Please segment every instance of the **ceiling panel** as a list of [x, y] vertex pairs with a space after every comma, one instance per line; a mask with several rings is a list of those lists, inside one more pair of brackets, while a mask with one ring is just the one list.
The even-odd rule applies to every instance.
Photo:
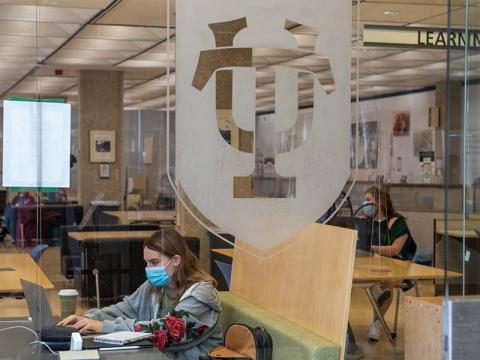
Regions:
[[167, 29], [152, 28], [146, 27], [132, 27], [126, 26], [104, 25], [86, 25], [77, 36], [77, 38], [84, 39], [95, 39], [118, 40], [141, 41], [150, 41], [157, 42], [166, 38]]
[[[366, 1], [361, 3], [360, 8], [360, 18], [362, 22], [399, 24], [407, 24], [441, 15], [447, 13], [447, 3], [443, 2], [432, 4], [424, 4], [417, 2], [408, 4], [402, 1], [388, 2], [377, 1], [373, 2]], [[353, 14], [353, 19], [357, 21], [357, 12], [356, 7], [354, 7]]]
[[[130, 107], [164, 109], [166, 104], [166, 66], [170, 64], [172, 73], [170, 86], [172, 108], [175, 104], [175, 52], [175, 36], [170, 39], [170, 56], [166, 55], [166, 0], [122, 0], [105, 15], [96, 19], [95, 24], [88, 24], [70, 41], [10, 92], [24, 94], [34, 90], [33, 83], [45, 94], [67, 96], [73, 102], [78, 101], [77, 87], [79, 71], [83, 69], [110, 70], [119, 70], [124, 72], [125, 105]], [[352, 89], [355, 90], [356, 64], [359, 60], [360, 96], [370, 96], [428, 86], [444, 79], [446, 72], [446, 50], [418, 50], [395, 48], [379, 48], [363, 47], [354, 35], [358, 24], [361, 28], [365, 23], [382, 24], [440, 26], [446, 22], [446, 0], [364, 0], [360, 6], [361, 12], [360, 23], [352, 22]], [[0, 1], [0, 94], [35, 67], [34, 58], [39, 61], [56, 49], [88, 19], [107, 6], [111, 1], [39, 0], [41, 7], [35, 9], [35, 1]], [[293, 66], [313, 71], [327, 88], [332, 87], [332, 75], [328, 70], [326, 59], [279, 50], [255, 49], [255, 61], [258, 66], [256, 91], [261, 109], [272, 109], [275, 97], [275, 80], [272, 63]], [[304, 26], [297, 26], [292, 29], [301, 48], [313, 50], [317, 29]], [[451, 53], [453, 77], [458, 78], [463, 74], [463, 51]], [[300, 104], [310, 104], [312, 94], [305, 77], [299, 76]], [[453, 0], [454, 11], [451, 16], [455, 23], [463, 22], [463, 1]], [[469, 23], [475, 25], [480, 18], [480, 7], [472, 8]], [[480, 64], [480, 55], [471, 54], [470, 65]], [[173, 15], [175, 9], [172, 5], [171, 26], [175, 25]], [[63, 75], [54, 76], [57, 69], [63, 70]], [[472, 69], [471, 76], [480, 76], [479, 72]], [[480, 1], [471, 0], [470, 4], [477, 6]], [[35, 44], [42, 46], [35, 52]], [[352, 10], [356, 17], [356, 5]], [[35, 24], [35, 18], [43, 20]]]
[[175, 64], [175, 59], [173, 59], [168, 62], [165, 60], [158, 60], [152, 61], [138, 60], [134, 59], [136, 60], [131, 60], [123, 62], [122, 61], [121, 67], [124, 68], [164, 68], [168, 66], [169, 63], [172, 68]]
[[0, 35], [0, 47], [6, 46], [9, 47], [24, 47], [33, 48], [37, 47], [44, 48], [49, 48], [54, 49], [64, 41], [67, 39], [65, 38], [38, 38], [26, 36], [1, 35]]
[[[466, 22], [465, 19], [465, 8], [461, 7], [452, 11], [451, 16], [451, 23], [453, 27], [464, 27]], [[468, 21], [469, 27], [480, 27], [480, 9], [477, 5], [469, 7], [469, 16]], [[445, 27], [448, 21], [447, 17], [447, 13], [431, 18], [428, 22], [429, 25], [433, 25]]]
[[[134, 25], [137, 26], [150, 26], [167, 27], [167, 0], [122, 0], [115, 8], [96, 22], [98, 24]], [[170, 26], [175, 27], [175, 2], [171, 0], [170, 4], [171, 8], [170, 17]]]
[[61, 7], [78, 8], [97, 9], [101, 9], [107, 6], [112, 0], [0, 0], [0, 4], [15, 5], [28, 5], [33, 6], [37, 5], [44, 6]]
[[48, 23], [24, 21], [16, 21], [4, 20], [0, 22], [0, 35], [17, 35], [35, 37], [66, 37], [78, 29], [79, 25], [77, 24], [62, 24]]
[[95, 39], [86, 39], [74, 38], [63, 48], [67, 49], [86, 50], [109, 51], [138, 51], [142, 50], [150, 45], [154, 45], [154, 42], [145, 42], [142, 47], [140, 44], [129, 41], [117, 40]]
[[36, 62], [41, 60], [41, 57], [34, 58], [36, 57], [34, 56], [29, 57], [23, 56], [6, 56], [2, 55], [1, 57], [0, 55], [0, 68], [4, 65], [21, 64], [28, 64], [31, 66], [36, 64]]
[[109, 60], [118, 61], [128, 56], [134, 55], [137, 51], [109, 51], [105, 50], [99, 51], [92, 50], [74, 49], [62, 48], [47, 62], [53, 64], [57, 62], [57, 60], [66, 58], [73, 59], [105, 59]]
[[77, 23], [77, 24], [85, 22], [91, 17], [97, 13], [98, 9], [72, 8], [39, 6], [19, 5], [0, 5], [0, 20], [11, 20], [34, 21], [46, 22], [65, 23]]

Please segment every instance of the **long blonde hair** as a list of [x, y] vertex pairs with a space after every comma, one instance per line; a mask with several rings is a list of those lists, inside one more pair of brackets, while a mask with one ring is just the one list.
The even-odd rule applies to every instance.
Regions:
[[[161, 229], [145, 240], [144, 247], [157, 252], [171, 259], [173, 256], [177, 255], [181, 257], [181, 263], [175, 269], [173, 273], [171, 282], [176, 290], [176, 297], [175, 302], [178, 302], [181, 297], [186, 290], [195, 283], [204, 281], [212, 283], [216, 288], [217, 284], [215, 279], [205, 272], [201, 267], [198, 259], [189, 248], [186, 240], [175, 231], [170, 229]], [[150, 291], [156, 292], [157, 296], [161, 292], [161, 288], [150, 285]]]

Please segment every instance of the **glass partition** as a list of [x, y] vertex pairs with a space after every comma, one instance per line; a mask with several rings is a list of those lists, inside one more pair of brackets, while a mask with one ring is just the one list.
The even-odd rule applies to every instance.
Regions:
[[[11, 359], [56, 358], [56, 352], [69, 346], [69, 331], [49, 350], [42, 325], [51, 325], [71, 314], [99, 318], [99, 322], [70, 317], [71, 325], [86, 320], [92, 332], [154, 330], [141, 321], [163, 319], [177, 307], [189, 287], [202, 281], [217, 285], [211, 319], [179, 317], [190, 326], [189, 336], [207, 331], [208, 344], [220, 344], [223, 330], [234, 320], [263, 326], [274, 335], [274, 352], [280, 359], [325, 349], [332, 357], [413, 358], [425, 355], [421, 348], [431, 344], [419, 331], [417, 297], [430, 298], [441, 314], [443, 297], [478, 294], [478, 239], [480, 199], [477, 99], [478, 4], [471, 1], [364, 1], [210, 0], [93, 0], [89, 1], [0, 1], [1, 176], [0, 209], [3, 213], [0, 241], [0, 356]], [[172, 335], [162, 344], [157, 334], [150, 348], [132, 351], [132, 358], [164, 358], [157, 348], [173, 344]], [[129, 314], [99, 310], [140, 292], [144, 291]], [[284, 335], [291, 330], [312, 341], [312, 347]], [[151, 273], [166, 269], [169, 288]], [[436, 329], [434, 345], [441, 348], [441, 330]], [[372, 29], [377, 32], [373, 41], [366, 34]], [[243, 307], [255, 315], [240, 314]], [[260, 317], [266, 309], [272, 317]]]
[[[480, 227], [479, 224], [470, 224], [478, 219], [479, 204], [478, 195], [479, 178], [478, 157], [478, 138], [480, 122], [478, 115], [478, 100], [479, 94], [477, 80], [475, 74], [478, 69], [478, 65], [475, 60], [478, 55], [478, 47], [476, 42], [472, 45], [466, 46], [464, 50], [466, 61], [464, 62], [463, 79], [464, 84], [463, 117], [464, 121], [462, 139], [462, 159], [463, 165], [461, 168], [463, 171], [462, 181], [463, 189], [463, 212], [465, 221], [464, 228], [465, 235], [462, 241], [463, 266], [462, 271], [464, 275], [462, 286], [462, 294], [474, 295], [479, 294], [480, 290], [478, 283], [478, 279], [477, 268], [480, 261], [479, 252], [475, 242], [479, 235], [478, 231]], [[480, 18], [474, 8], [470, 3], [466, 12], [465, 21], [466, 35], [472, 37], [478, 37], [477, 29], [480, 22]], [[475, 232], [471, 231], [473, 228]]]
[[450, 281], [446, 293], [450, 295], [473, 295], [478, 294], [478, 278], [476, 269], [478, 262], [478, 250], [474, 242], [478, 239], [477, 230], [479, 226], [476, 214], [478, 210], [476, 197], [478, 178], [477, 139], [476, 134], [478, 125], [477, 112], [477, 100], [476, 64], [475, 60], [478, 51], [477, 38], [478, 17], [473, 4], [468, 2], [461, 16], [451, 18], [452, 23], [456, 22], [464, 28], [464, 37], [469, 40], [464, 47], [451, 49], [450, 54], [452, 61], [449, 69], [450, 82], [447, 99], [449, 108], [446, 131], [446, 144], [445, 151], [448, 161], [446, 167], [450, 175], [446, 180], [445, 198], [452, 204], [445, 208], [445, 216], [448, 220], [445, 224], [445, 232], [449, 235], [445, 243], [444, 254], [448, 269], [462, 273], [463, 277]]

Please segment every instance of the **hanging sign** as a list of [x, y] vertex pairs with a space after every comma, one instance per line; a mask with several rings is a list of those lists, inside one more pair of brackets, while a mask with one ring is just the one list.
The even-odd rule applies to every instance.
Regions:
[[363, 33], [363, 42], [364, 46], [399, 47], [408, 47], [434, 49], [447, 49], [449, 45], [451, 49], [464, 49], [467, 44], [472, 49], [480, 49], [480, 30], [468, 30], [468, 32], [464, 29], [445, 29], [418, 27], [371, 25], [365, 25]]

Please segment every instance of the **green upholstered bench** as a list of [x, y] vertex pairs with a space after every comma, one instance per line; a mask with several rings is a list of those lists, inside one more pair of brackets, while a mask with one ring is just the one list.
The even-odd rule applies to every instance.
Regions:
[[333, 343], [293, 323], [259, 307], [229, 292], [220, 292], [222, 310], [220, 322], [224, 331], [231, 323], [242, 323], [253, 327], [258, 326], [262, 326], [268, 331], [272, 338], [273, 342], [273, 360], [297, 359], [306, 360], [338, 360], [340, 356], [340, 346]]

